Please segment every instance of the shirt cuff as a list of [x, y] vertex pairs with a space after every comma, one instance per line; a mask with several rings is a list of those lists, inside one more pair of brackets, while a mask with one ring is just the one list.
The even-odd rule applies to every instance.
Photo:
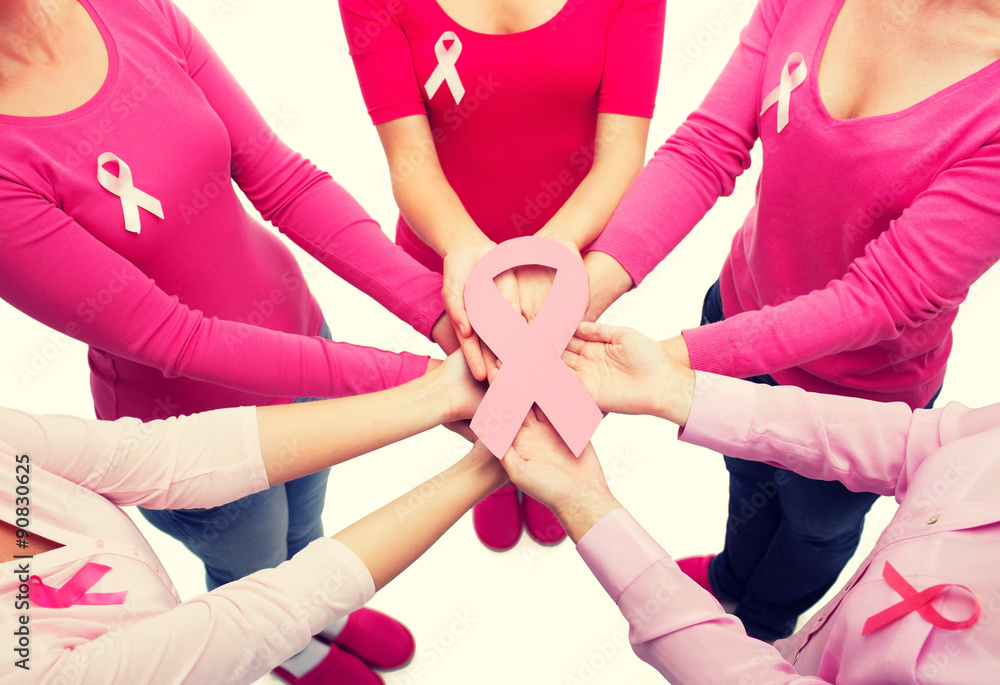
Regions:
[[260, 441], [256, 407], [250, 406], [239, 409], [242, 426], [244, 444], [247, 446], [247, 458], [249, 462], [248, 485], [250, 494], [268, 489], [270, 486], [260, 446]]
[[607, 514], [582, 537], [576, 549], [602, 586], [616, 603], [624, 592], [643, 572], [660, 559], [669, 558], [667, 554], [632, 517], [625, 508], [621, 508]]
[[702, 371], [696, 371], [695, 391], [690, 414], [685, 427], [680, 430], [678, 436], [684, 442], [701, 446], [723, 454], [733, 454], [745, 446], [749, 437], [756, 409], [756, 398], [757, 386], [750, 382]]

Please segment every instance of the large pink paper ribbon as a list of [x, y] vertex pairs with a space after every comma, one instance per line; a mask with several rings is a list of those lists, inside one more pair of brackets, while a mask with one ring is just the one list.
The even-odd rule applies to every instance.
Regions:
[[[451, 31], [446, 31], [440, 36], [435, 45], [435, 54], [438, 63], [425, 85], [428, 99], [431, 99], [443, 83], [447, 82], [448, 87], [457, 105], [460, 103], [465, 93], [465, 89], [455, 66], [462, 50], [462, 43], [455, 33]], [[451, 47], [445, 48], [444, 44], [447, 39], [452, 41]]]
[[30, 602], [36, 606], [48, 608], [66, 608], [76, 605], [111, 605], [124, 604], [128, 591], [109, 593], [87, 593], [111, 568], [102, 564], [88, 563], [60, 588], [48, 587], [39, 576], [31, 576], [29, 580], [29, 588]]
[[[529, 236], [508, 240], [486, 254], [475, 266], [468, 279], [464, 294], [467, 313], [474, 330], [503, 363], [471, 422], [472, 429], [494, 455], [503, 458], [533, 403], [538, 405], [574, 454], [578, 456], [586, 446], [602, 418], [602, 413], [561, 357], [586, 311], [589, 286], [588, 276], [581, 261], [564, 246], [547, 238]], [[493, 280], [500, 273], [517, 266], [537, 264], [557, 269], [551, 291], [534, 320], [529, 324], [504, 300]]]
[[[97, 179], [102, 187], [120, 198], [122, 206], [126, 231], [139, 234], [141, 226], [139, 212], [140, 207], [163, 220], [164, 216], [161, 204], [157, 199], [135, 187], [133, 181], [131, 170], [127, 164], [113, 153], [105, 152], [98, 157]], [[103, 167], [110, 162], [117, 162], [119, 169], [117, 178]]]
[[[981, 609], [978, 600], [969, 588], [955, 584], [939, 584], [919, 592], [905, 580], [890, 563], [886, 562], [882, 573], [887, 582], [904, 600], [868, 618], [863, 626], [862, 635], [875, 631], [916, 610], [926, 620], [932, 624], [945, 630], [961, 630], [974, 625], [980, 617]], [[969, 618], [962, 621], [952, 621], [941, 615], [930, 603], [937, 595], [951, 587], [956, 587], [964, 590], [972, 596], [974, 603], [973, 613]]]
[[[795, 52], [790, 55], [782, 69], [778, 87], [773, 90], [764, 98], [760, 114], [762, 115], [772, 106], [777, 104], [777, 130], [779, 134], [790, 121], [790, 103], [791, 93], [805, 81], [807, 76], [807, 67], [802, 53]], [[791, 66], [795, 61], [800, 62], [793, 71], [789, 71]]]

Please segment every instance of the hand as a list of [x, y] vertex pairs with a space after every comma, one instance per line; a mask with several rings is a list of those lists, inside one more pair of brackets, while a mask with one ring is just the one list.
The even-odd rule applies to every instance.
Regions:
[[[441, 423], [450, 424], [472, 418], [486, 391], [485, 385], [473, 377], [462, 354], [456, 351], [432, 370], [429, 363], [428, 370], [434, 372], [434, 380], [438, 385], [443, 404], [445, 420]], [[451, 428], [460, 434], [468, 436], [457, 428]]]
[[694, 372], [674, 360], [661, 345], [631, 329], [585, 322], [579, 326], [576, 336], [570, 342], [563, 359], [590, 393], [602, 410], [630, 414], [650, 414], [662, 417], [682, 425], [686, 422], [694, 392]]
[[447, 313], [442, 313], [432, 328], [431, 333], [431, 338], [445, 353], [449, 355], [460, 348], [459, 339], [451, 320]]
[[587, 446], [578, 458], [573, 455], [551, 425], [537, 420], [530, 413], [503, 460], [503, 465], [514, 484], [531, 496], [550, 507], [560, 519], [575, 543], [595, 523], [607, 513], [621, 506], [610, 493], [601, 466], [591, 444]]
[[[473, 331], [465, 309], [464, 292], [469, 275], [476, 264], [484, 255], [496, 246], [494, 242], [487, 240], [478, 240], [473, 242], [464, 243], [452, 249], [444, 258], [442, 298], [447, 312], [456, 330], [459, 343], [475, 378], [479, 380], [486, 380], [489, 367], [493, 368], [495, 374], [496, 360], [492, 353], [486, 354], [478, 338]], [[498, 288], [506, 301], [512, 305], [516, 311], [520, 312], [517, 282], [512, 270], [501, 274], [494, 279]]]
[[[555, 269], [539, 265], [523, 265], [515, 268], [521, 314], [529, 323], [537, 316], [550, 292], [555, 275]], [[580, 260], [579, 250], [572, 241], [546, 236], [539, 233], [538, 236], [547, 237], [563, 245]]]

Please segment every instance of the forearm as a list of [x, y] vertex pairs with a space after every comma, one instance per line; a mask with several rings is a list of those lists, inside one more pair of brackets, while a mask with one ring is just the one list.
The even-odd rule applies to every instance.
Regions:
[[321, 401], [257, 408], [257, 417], [262, 456], [270, 485], [282, 483], [332, 466], [421, 432], [451, 419], [444, 389], [432, 373], [395, 388], [375, 393]]
[[481, 443], [476, 443], [471, 452], [458, 463], [425, 483], [333, 536], [338, 541], [350, 548], [365, 564], [372, 576], [376, 589], [383, 587], [420, 556], [473, 505], [505, 482], [507, 478], [499, 460], [493, 457]]
[[403, 118], [378, 125], [377, 129], [389, 164], [394, 197], [404, 219], [417, 236], [443, 257], [458, 245], [488, 240], [470, 216], [445, 176], [438, 159], [426, 116], [418, 115]]
[[585, 178], [555, 214], [537, 234], [565, 242], [572, 242], [579, 251], [588, 246], [600, 235], [630, 185], [642, 169], [649, 126], [648, 118], [605, 113], [599, 113], [598, 118], [594, 163]]

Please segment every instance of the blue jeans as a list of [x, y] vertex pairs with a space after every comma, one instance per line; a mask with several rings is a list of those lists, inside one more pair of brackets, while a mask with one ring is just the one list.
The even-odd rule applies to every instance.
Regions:
[[[748, 634], [761, 640], [772, 641], [786, 637], [794, 631], [797, 618], [819, 600], [833, 584], [856, 550], [863, 530], [864, 517], [878, 497], [874, 494], [852, 492], [838, 482], [812, 480], [785, 469], [724, 456], [730, 480], [728, 514], [724, 550], [713, 559], [708, 572], [712, 588], [722, 600], [737, 603], [735, 614], [743, 623]], [[724, 315], [717, 281], [706, 294], [703, 308], [702, 325], [722, 320]], [[764, 375], [746, 379], [756, 383], [779, 385], [771, 376]], [[933, 406], [937, 393], [927, 406]]]
[[[140, 512], [153, 526], [178, 540], [203, 561], [206, 571], [206, 584], [209, 591], [262, 569], [275, 567], [324, 534], [321, 519], [325, 498], [329, 468], [245, 497], [222, 506], [207, 509], [151, 510], [140, 508]], [[331, 334], [324, 320], [321, 336], [330, 340]], [[313, 401], [317, 398], [297, 398], [295, 402]]]

